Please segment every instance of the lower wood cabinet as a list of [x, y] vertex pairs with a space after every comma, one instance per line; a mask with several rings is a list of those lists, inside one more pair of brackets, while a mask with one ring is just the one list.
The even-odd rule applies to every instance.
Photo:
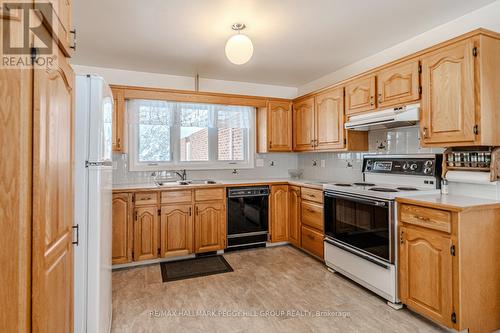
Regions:
[[452, 326], [453, 300], [452, 286], [453, 282], [452, 257], [450, 251], [452, 244], [451, 237], [432, 230], [421, 228], [411, 228], [401, 227], [400, 232], [399, 263], [400, 289], [400, 299], [408, 306], [420, 313], [448, 326]]
[[322, 233], [315, 229], [311, 228], [307, 226], [302, 226], [301, 231], [301, 247], [305, 250], [319, 258], [324, 258], [324, 245], [323, 241], [324, 237]]
[[198, 253], [221, 250], [225, 248], [226, 236], [225, 227], [226, 223], [225, 212], [226, 212], [223, 200], [218, 202], [196, 203], [195, 208], [195, 252]]
[[298, 247], [300, 246], [300, 231], [301, 201], [301, 191], [300, 187], [296, 186], [289, 186], [289, 215], [288, 222], [289, 220], [288, 232], [288, 239], [291, 244]]
[[185, 205], [167, 205], [161, 207], [160, 228], [160, 253], [161, 257], [165, 257], [189, 255], [194, 252], [194, 247], [193, 243], [194, 239], [193, 232], [194, 228], [193, 221], [193, 209], [191, 204], [187, 204]]
[[114, 193], [112, 201], [112, 264], [124, 264], [132, 261], [132, 240], [133, 236], [132, 223], [132, 195], [129, 193]]
[[270, 207], [270, 242], [283, 242], [288, 241], [288, 219], [289, 213], [288, 209], [289, 205], [288, 198], [289, 198], [288, 185], [275, 185], [271, 186]]
[[157, 206], [135, 207], [134, 236], [134, 261], [154, 259], [158, 257], [158, 241], [159, 235], [158, 210]]

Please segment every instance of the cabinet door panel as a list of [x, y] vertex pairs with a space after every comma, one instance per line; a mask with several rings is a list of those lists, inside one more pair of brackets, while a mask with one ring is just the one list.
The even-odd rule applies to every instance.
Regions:
[[288, 238], [290, 243], [296, 246], [300, 246], [300, 218], [301, 214], [300, 213], [301, 209], [300, 202], [301, 201], [300, 196], [300, 187], [294, 186], [290, 186], [289, 189], [289, 229], [288, 227], [289, 233]]
[[385, 69], [378, 73], [377, 78], [377, 88], [378, 92], [377, 97], [379, 107], [386, 107], [394, 105], [399, 105], [420, 100], [419, 87], [420, 80], [419, 77], [419, 60], [411, 60], [411, 61], [396, 65]]
[[452, 243], [450, 238], [432, 230], [407, 228], [403, 227], [400, 230], [400, 263], [399, 268], [400, 290], [400, 297], [403, 303], [421, 313], [441, 323], [451, 327], [451, 316], [453, 309], [452, 282], [452, 261], [450, 251]]
[[56, 39], [59, 46], [63, 51], [66, 56], [71, 56], [73, 50], [70, 48], [72, 36], [71, 38], [72, 14], [72, 4], [71, 0], [35, 0], [35, 5], [45, 25], [50, 32], [53, 32], [53, 38]]
[[113, 119], [112, 140], [112, 150], [118, 152], [123, 151], [123, 132], [125, 109], [125, 102], [124, 97], [123, 90], [119, 89], [114, 89], [112, 90], [114, 101]]
[[282, 242], [288, 240], [288, 213], [289, 215], [288, 206], [288, 185], [276, 185], [271, 187], [270, 209], [271, 213], [270, 234], [271, 232], [271, 242]]
[[158, 254], [158, 211], [156, 206], [136, 207], [135, 213], [136, 215], [134, 225], [134, 261], [147, 260], [157, 258]]
[[292, 151], [292, 111], [290, 102], [286, 102], [270, 101], [268, 105], [268, 117], [267, 126], [269, 142], [268, 151]]
[[132, 215], [131, 206], [131, 195], [128, 193], [118, 193], [113, 194], [112, 209], [112, 264], [121, 264], [130, 262], [132, 259], [132, 236], [131, 213]]
[[451, 144], [461, 142], [471, 142], [475, 141], [474, 126], [476, 122], [474, 96], [474, 70], [473, 43], [470, 39], [436, 51], [422, 58], [422, 117], [421, 124], [423, 143], [436, 143]]
[[194, 237], [193, 230], [192, 207], [189, 203], [188, 205], [183, 205], [163, 206], [161, 209], [161, 247], [161, 256], [164, 257], [186, 255], [193, 253], [193, 239]]
[[225, 245], [225, 239], [226, 235], [225, 228], [225, 210], [223, 202], [211, 202], [213, 203], [196, 204], [195, 209], [196, 213], [195, 220], [195, 252], [197, 253], [215, 251], [224, 249]]
[[34, 89], [33, 150], [33, 208], [32, 237], [32, 314], [32, 331], [37, 332], [70, 332], [73, 328], [73, 230], [73, 174], [72, 170], [73, 158], [73, 97], [74, 75], [66, 59], [59, 51], [57, 67], [49, 70], [35, 70], [33, 83]]
[[344, 124], [344, 92], [343, 88], [338, 88], [329, 92], [318, 95], [315, 102], [316, 109], [315, 114], [315, 130], [316, 136], [315, 149], [338, 149], [344, 147], [344, 139], [345, 135]]
[[293, 105], [293, 150], [298, 151], [305, 151], [314, 150], [314, 141], [315, 137], [314, 130], [314, 97], [301, 101]]
[[350, 115], [354, 114], [368, 111], [376, 109], [375, 93], [376, 83], [376, 77], [373, 75], [369, 75], [352, 81], [345, 86], [346, 98], [345, 97], [346, 109], [346, 115]]

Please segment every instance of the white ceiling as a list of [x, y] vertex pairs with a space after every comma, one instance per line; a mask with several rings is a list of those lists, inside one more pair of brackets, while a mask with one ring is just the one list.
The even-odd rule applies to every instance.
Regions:
[[[295, 86], [299, 86], [465, 14], [494, 1], [491, 0], [301, 0], [74, 0], [74, 24], [78, 32], [78, 48], [73, 60], [75, 64], [115, 68], [178, 75], [193, 76], [198, 73], [205, 78]], [[245, 32], [254, 42], [254, 55], [250, 62], [241, 66], [232, 65], [226, 58], [224, 52], [225, 41], [232, 35], [231, 24], [241, 22], [247, 25]]]

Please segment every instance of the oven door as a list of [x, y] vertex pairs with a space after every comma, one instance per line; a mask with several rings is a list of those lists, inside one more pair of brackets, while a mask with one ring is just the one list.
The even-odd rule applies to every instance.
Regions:
[[386, 200], [360, 196], [330, 191], [326, 191], [324, 199], [324, 223], [326, 240], [331, 242], [345, 250], [376, 263], [383, 262], [394, 264], [395, 260], [394, 242], [392, 241], [394, 230], [394, 202], [390, 200]]

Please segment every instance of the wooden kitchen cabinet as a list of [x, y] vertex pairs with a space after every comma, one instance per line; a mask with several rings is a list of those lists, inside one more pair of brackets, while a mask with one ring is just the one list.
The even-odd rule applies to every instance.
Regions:
[[194, 233], [193, 210], [193, 206], [190, 204], [185, 204], [183, 205], [166, 205], [161, 207], [160, 230], [160, 253], [161, 257], [182, 256], [188, 255], [194, 252]]
[[71, 12], [72, 4], [72, 0], [35, 0], [34, 2], [37, 10], [36, 12], [41, 20], [43, 21], [45, 27], [51, 32], [52, 36], [65, 55], [66, 56], [71, 56], [73, 51], [72, 47], [74, 44], [72, 33], [72, 17]]
[[226, 234], [225, 230], [226, 226], [226, 213], [225, 206], [223, 201], [216, 201], [218, 202], [196, 203], [195, 206], [195, 252], [198, 253], [216, 251], [224, 249], [226, 241]]
[[411, 103], [416, 102], [420, 99], [420, 79], [419, 68], [420, 64], [418, 59], [411, 59], [411, 60], [394, 65], [383, 69], [377, 73], [377, 100], [379, 109], [392, 106], [398, 106]]
[[133, 254], [134, 261], [148, 260], [157, 258], [159, 250], [158, 241], [159, 235], [158, 210], [157, 206], [141, 206], [135, 208], [134, 235], [134, 256]]
[[132, 217], [132, 195], [129, 193], [114, 193], [112, 200], [112, 264], [124, 264], [132, 261], [133, 230]]
[[345, 112], [348, 116], [359, 113], [375, 110], [377, 106], [375, 97], [376, 93], [376, 77], [374, 74], [370, 74], [349, 82], [345, 86]]
[[477, 202], [475, 199], [465, 200], [461, 197], [449, 196], [443, 201], [437, 196], [436, 200], [423, 201], [409, 198], [398, 198], [399, 265], [398, 269], [399, 295], [401, 301], [411, 309], [447, 327], [460, 331], [467, 331], [471, 333], [491, 332], [500, 329], [500, 298], [491, 296], [500, 294], [500, 285], [498, 281], [500, 262], [492, 260], [500, 251], [500, 205], [494, 201]]
[[289, 224], [288, 229], [288, 239], [291, 244], [297, 247], [300, 247], [300, 218], [301, 206], [300, 204], [301, 200], [300, 187], [296, 186], [289, 186], [289, 216], [288, 220]]
[[436, 321], [449, 327], [453, 326], [452, 318], [453, 308], [452, 277], [453, 273], [452, 266], [452, 257], [450, 250], [452, 243], [451, 237], [429, 229], [421, 228], [409, 228], [401, 227], [400, 231], [399, 264], [400, 298], [402, 302], [416, 311]]
[[314, 150], [314, 142], [315, 138], [314, 135], [315, 107], [314, 96], [306, 99], [294, 102], [293, 107], [293, 151], [307, 151]]
[[288, 152], [292, 150], [292, 105], [290, 101], [273, 100], [269, 100], [266, 107], [257, 109], [257, 135], [258, 139], [257, 152], [259, 153], [276, 152]]
[[315, 133], [314, 146], [316, 150], [341, 149], [345, 146], [344, 111], [344, 91], [343, 87], [340, 87], [320, 94], [315, 97], [315, 107], [316, 109], [314, 113], [315, 121], [314, 120]]
[[301, 198], [300, 221], [301, 227], [300, 232], [301, 244], [301, 248], [321, 260], [323, 260], [324, 255], [323, 250], [324, 247], [323, 242], [324, 238], [323, 203], [323, 191], [315, 188], [301, 187]]
[[122, 89], [112, 88], [112, 92], [114, 101], [113, 117], [112, 140], [112, 150], [115, 152], [124, 152], [124, 140], [123, 136], [125, 123], [124, 119], [125, 115], [125, 104], [124, 93]]
[[271, 185], [270, 208], [270, 242], [283, 242], [288, 240], [288, 229], [289, 207], [288, 197], [289, 197], [288, 185]]
[[422, 57], [422, 104], [421, 135], [423, 145], [444, 147], [457, 146], [500, 146], [500, 118], [498, 112], [500, 105], [498, 94], [500, 83], [497, 78], [500, 74], [500, 36], [494, 37], [484, 34], [480, 34], [463, 40], [459, 40], [446, 46], [438, 48]]

